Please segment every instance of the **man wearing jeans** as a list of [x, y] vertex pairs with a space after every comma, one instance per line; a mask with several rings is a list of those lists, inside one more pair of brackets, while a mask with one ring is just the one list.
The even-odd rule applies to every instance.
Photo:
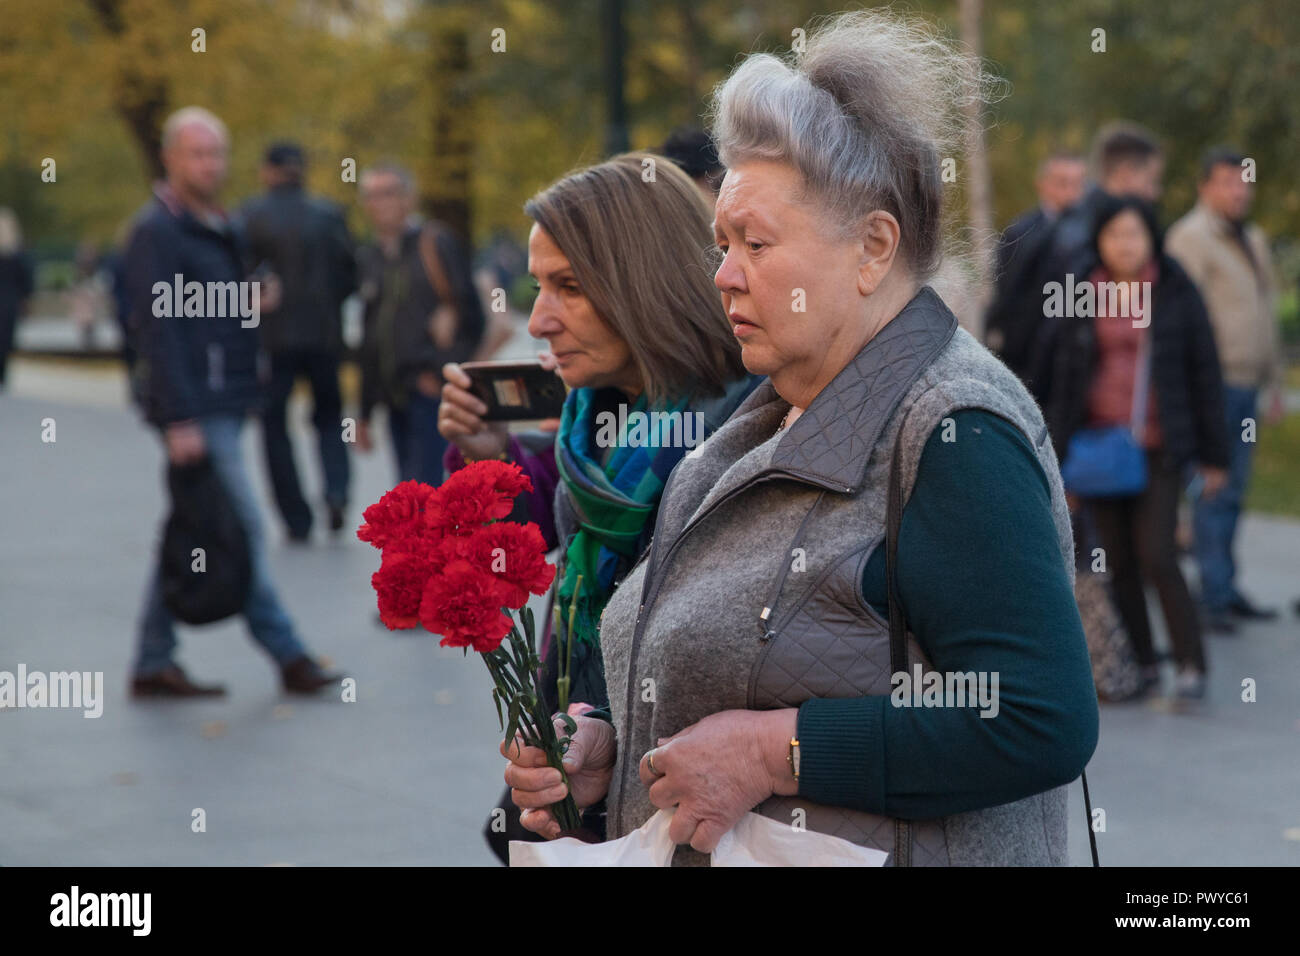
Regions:
[[1246, 222], [1253, 191], [1251, 164], [1235, 150], [1219, 146], [1206, 154], [1202, 166], [1196, 206], [1169, 229], [1166, 247], [1195, 281], [1206, 303], [1223, 368], [1225, 400], [1230, 441], [1229, 483], [1218, 495], [1197, 501], [1194, 522], [1203, 601], [1210, 630], [1229, 635], [1237, 630], [1232, 618], [1265, 619], [1276, 616], [1276, 610], [1256, 607], [1237, 589], [1233, 542], [1249, 478], [1258, 405], [1263, 392], [1270, 423], [1282, 419], [1282, 354], [1275, 306], [1277, 283], [1267, 239], [1258, 227]]
[[[256, 293], [246, 286], [239, 248], [216, 199], [226, 174], [228, 142], [224, 124], [209, 112], [191, 106], [172, 115], [164, 126], [162, 157], [167, 176], [136, 222], [125, 258], [134, 337], [146, 368], [143, 400], [148, 420], [161, 430], [169, 462], [180, 465], [208, 457], [243, 523], [250, 550], [251, 586], [243, 612], [253, 637], [279, 666], [283, 686], [290, 692], [311, 693], [340, 679], [323, 671], [304, 649], [270, 579], [257, 504], [242, 457], [240, 435], [246, 415], [260, 403], [260, 385], [257, 319], [241, 313]], [[131, 688], [132, 696], [192, 697], [224, 694], [224, 687], [193, 683], [173, 659], [176, 642], [173, 618], [164, 604], [159, 568], [154, 566], [140, 621], [139, 644]], [[187, 288], [183, 312], [165, 301], [176, 284], [198, 283], [207, 294], [191, 299]], [[212, 290], [238, 288], [237, 296], [220, 299]], [[229, 314], [232, 300], [242, 303], [236, 315]]]

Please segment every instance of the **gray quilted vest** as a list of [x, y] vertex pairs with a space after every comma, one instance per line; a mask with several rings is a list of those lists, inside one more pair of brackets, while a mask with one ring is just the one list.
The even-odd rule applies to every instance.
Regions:
[[[790, 407], [766, 380], [724, 425], [676, 467], [665, 490], [650, 551], [620, 586], [604, 611], [600, 637], [619, 752], [608, 800], [610, 839], [632, 833], [656, 812], [638, 775], [638, 760], [659, 741], [720, 710], [794, 708], [807, 699], [891, 694], [889, 622], [867, 604], [860, 588], [866, 562], [885, 537], [888, 477], [897, 442], [903, 503], [911, 493], [922, 451], [933, 430], [955, 411], [976, 407], [1008, 419], [1028, 438], [1049, 481], [1062, 561], [1073, 581], [1073, 542], [1058, 465], [1040, 410], [1015, 376], [966, 332], [934, 291], [925, 286], [783, 432], [777, 428]], [[1063, 865], [1067, 863], [1066, 790], [1062, 786], [1006, 805], [910, 823], [912, 865]], [[773, 796], [753, 809], [780, 822], [795, 823], [889, 853], [895, 861], [896, 819], [851, 809], [819, 805], [802, 798]], [[933, 670], [912, 633], [907, 633], [908, 666]], [[682, 845], [675, 854], [674, 865], [707, 865], [708, 857]]]

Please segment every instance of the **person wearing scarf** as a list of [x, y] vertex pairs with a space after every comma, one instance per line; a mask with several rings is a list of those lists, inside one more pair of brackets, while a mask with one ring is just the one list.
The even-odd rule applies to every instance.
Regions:
[[[660, 499], [674, 466], [721, 425], [761, 381], [744, 370], [737, 341], [712, 280], [713, 235], [708, 207], [693, 182], [667, 160], [647, 154], [628, 154], [568, 175], [526, 203], [525, 211], [534, 222], [529, 239], [529, 268], [539, 291], [529, 322], [529, 334], [549, 342], [542, 364], [555, 370], [569, 389], [559, 422], [542, 429], [510, 432], [503, 424], [482, 421], [487, 409], [469, 390], [469, 377], [455, 364], [445, 366], [439, 429], [451, 444], [444, 460], [449, 473], [483, 457], [514, 461], [530, 476], [534, 490], [518, 497], [511, 521], [536, 521], [550, 547], [560, 549], [553, 602], [560, 608], [566, 633], [572, 608], [573, 636], [569, 672], [569, 712], [604, 711], [608, 703], [598, 638], [601, 613], [616, 587], [646, 550], [654, 530]], [[553, 711], [557, 709], [558, 648], [547, 613], [539, 650], [544, 662], [542, 686]], [[496, 805], [509, 809], [504, 833], [490, 824], [484, 834], [504, 862], [509, 839], [537, 839], [517, 825], [517, 809], [507, 794]], [[587, 813], [588, 825], [600, 832], [600, 809]], [[657, 173], [651, 185], [642, 176], [652, 163]]]
[[[577, 525], [564, 550], [557, 579], [556, 600], [564, 615], [572, 608], [574, 652], [572, 700], [606, 702], [603, 672], [599, 665], [598, 627], [600, 616], [615, 587], [648, 546], [661, 493], [673, 469], [689, 450], [684, 441], [673, 442], [674, 429], [697, 447], [757, 385], [759, 378], [747, 375], [733, 384], [720, 402], [690, 402], [684, 398], [658, 403], [652, 408], [643, 393], [621, 418], [613, 400], [619, 396], [588, 389], [575, 389], [566, 400], [557, 437], [555, 462]], [[601, 432], [617, 429], [617, 441], [600, 441]]]

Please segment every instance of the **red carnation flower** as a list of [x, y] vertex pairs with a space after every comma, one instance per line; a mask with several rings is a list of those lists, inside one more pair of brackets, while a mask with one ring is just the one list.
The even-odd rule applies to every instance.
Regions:
[[372, 575], [371, 582], [377, 593], [379, 613], [382, 621], [390, 630], [412, 628], [418, 623], [421, 603], [427, 582], [436, 569], [431, 556], [401, 551], [386, 550], [383, 554], [380, 569]]
[[454, 647], [472, 647], [476, 652], [487, 653], [496, 650], [512, 628], [512, 620], [501, 610], [510, 594], [511, 587], [495, 576], [474, 566], [464, 559], [457, 559], [448, 563], [441, 573], [430, 577], [425, 587], [418, 617], [428, 631], [443, 635], [440, 645]]
[[488, 485], [496, 491], [512, 500], [523, 492], [531, 492], [533, 488], [530, 478], [517, 463], [493, 460], [478, 461], [452, 476], [465, 476]]
[[446, 546], [457, 556], [469, 562], [473, 567], [486, 571], [510, 587], [505, 606], [518, 609], [527, 602], [529, 593], [541, 595], [547, 593], [557, 569], [545, 560], [546, 547], [543, 536], [535, 522], [522, 525], [511, 522], [498, 522], [478, 529], [468, 536], [447, 539]]
[[428, 537], [430, 524], [426, 521], [426, 512], [432, 507], [436, 507], [435, 490], [430, 486], [410, 479], [401, 483], [383, 495], [379, 501], [365, 509], [363, 516], [365, 521], [356, 532], [358, 538], [382, 549], [393, 543], [416, 537]]
[[[521, 630], [504, 610], [525, 606], [530, 593], [545, 594], [557, 571], [545, 560], [546, 544], [537, 525], [506, 522], [518, 495], [534, 488], [517, 464], [485, 460], [462, 469], [436, 489], [414, 481], [402, 482], [364, 512], [365, 521], [356, 534], [382, 551], [381, 566], [370, 578], [377, 595], [381, 619], [391, 630], [421, 625], [441, 637], [441, 646], [471, 648], [483, 655], [494, 683], [494, 698], [503, 732], [550, 726], [550, 712], [538, 685], [540, 667], [533, 616], [523, 614]], [[524, 736], [529, 745], [545, 748], [550, 764], [559, 767], [566, 743], [554, 735]], [[571, 795], [551, 808], [566, 829], [576, 828], [581, 820]], [[563, 700], [568, 682], [567, 672], [559, 689]], [[507, 729], [504, 712], [513, 714]]]
[[426, 516], [426, 525], [435, 532], [462, 534], [474, 526], [505, 518], [512, 512], [514, 500], [520, 493], [534, 490], [531, 481], [517, 464], [492, 459], [474, 463], [452, 474], [435, 492], [437, 509]]
[[511, 513], [513, 502], [504, 499], [489, 486], [465, 484], [453, 489], [453, 494], [440, 496], [437, 507], [426, 512], [425, 523], [429, 534], [440, 536], [469, 534], [490, 521], [505, 518]]

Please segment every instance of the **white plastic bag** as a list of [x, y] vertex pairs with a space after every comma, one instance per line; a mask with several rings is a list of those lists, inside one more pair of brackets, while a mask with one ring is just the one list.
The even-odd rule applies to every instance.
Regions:
[[545, 842], [509, 841], [510, 867], [600, 866], [636, 866], [669, 867], [675, 848], [668, 833], [673, 811], [660, 810], [635, 832], [617, 840], [589, 844], [575, 838], [567, 837]]
[[794, 827], [765, 816], [751, 812], [741, 819], [734, 828], [721, 838], [711, 857], [711, 865], [717, 867], [790, 866], [858, 866], [883, 867], [888, 857], [886, 852], [862, 846], [832, 835]]
[[[752, 812], [741, 819], [733, 829], [723, 836], [711, 857], [711, 865], [717, 867], [780, 866], [883, 866], [888, 856], [884, 851], [863, 847], [837, 837], [809, 830], [798, 830], [791, 826]], [[676, 847], [667, 833], [674, 811], [661, 809], [636, 831], [620, 839], [590, 845], [572, 837], [545, 842], [511, 841], [509, 845], [511, 867], [592, 866], [670, 866]]]

